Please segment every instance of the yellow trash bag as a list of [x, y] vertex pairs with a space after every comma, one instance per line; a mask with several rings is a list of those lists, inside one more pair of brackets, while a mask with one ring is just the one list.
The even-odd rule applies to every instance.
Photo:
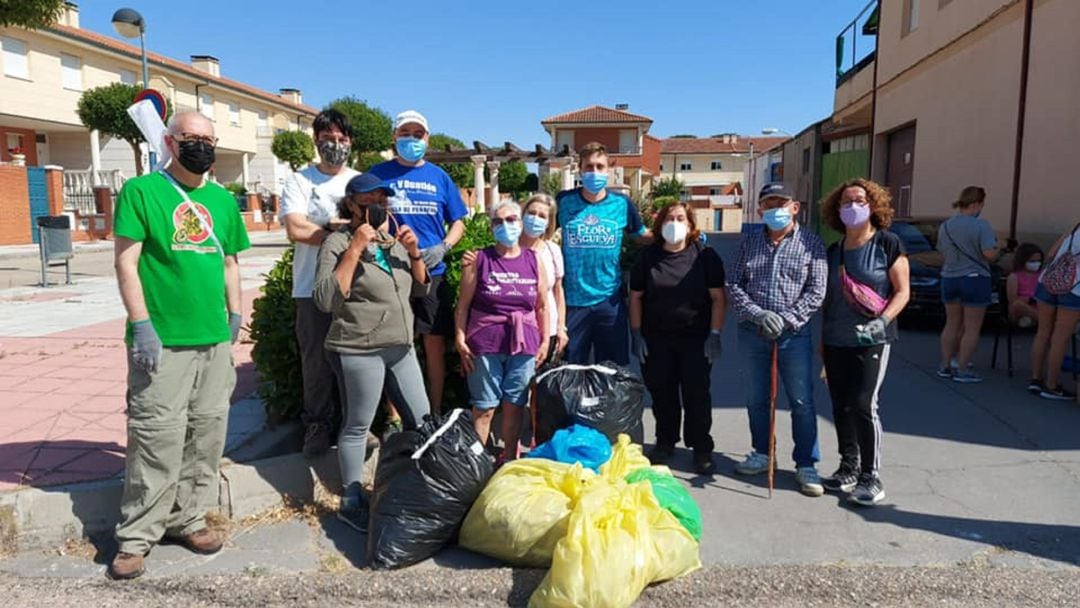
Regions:
[[631, 442], [630, 436], [624, 434], [619, 434], [616, 443], [612, 449], [612, 455], [608, 462], [600, 466], [600, 475], [609, 481], [614, 482], [624, 480], [627, 475], [639, 469], [651, 467], [651, 463], [643, 454], [642, 446]]
[[597, 479], [596, 473], [577, 464], [570, 465], [540, 458], [530, 458], [508, 462], [494, 475], [468, 512], [459, 535], [459, 544], [468, 549], [506, 561], [513, 565], [533, 567], [546, 567], [550, 565], [556, 543], [565, 536], [569, 518], [574, 506], [585, 487]]
[[601, 608], [630, 606], [648, 584], [677, 577], [699, 568], [698, 545], [672, 515], [658, 505], [648, 485], [643, 483], [629, 485], [621, 482], [592, 484], [579, 500], [570, 518], [567, 534], [556, 546], [551, 568], [530, 599], [529, 608], [567, 608], [580, 607]]

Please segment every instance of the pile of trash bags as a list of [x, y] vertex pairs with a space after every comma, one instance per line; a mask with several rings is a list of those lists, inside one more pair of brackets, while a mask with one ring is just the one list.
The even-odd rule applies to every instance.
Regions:
[[644, 438], [642, 419], [645, 395], [644, 383], [629, 369], [610, 362], [594, 365], [581, 365], [557, 363], [543, 367], [535, 377], [536, 401], [533, 416], [533, 431], [537, 445], [546, 442], [559, 430], [576, 423], [601, 431], [613, 444], [620, 433], [626, 433], [634, 443], [642, 443]]
[[627, 435], [620, 435], [609, 459], [599, 467], [599, 474], [577, 462], [572, 463], [536, 458], [506, 463], [492, 478], [467, 514], [458, 539], [461, 546], [518, 566], [551, 568], [529, 601], [536, 608], [559, 606], [630, 606], [648, 584], [680, 577], [700, 567], [698, 540], [701, 535], [701, 514], [696, 504], [667, 467], [653, 467]]

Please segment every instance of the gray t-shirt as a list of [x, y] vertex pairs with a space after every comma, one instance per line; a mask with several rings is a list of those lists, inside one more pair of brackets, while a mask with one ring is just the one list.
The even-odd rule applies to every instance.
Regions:
[[937, 250], [943, 254], [944, 260], [941, 275], [945, 278], [954, 278], [975, 275], [991, 277], [990, 265], [983, 256], [982, 252], [995, 246], [997, 239], [989, 223], [985, 220], [970, 215], [958, 214], [943, 222], [938, 232]]
[[[884, 299], [891, 299], [894, 290], [888, 273], [896, 260], [905, 253], [902, 241], [895, 233], [879, 229], [865, 245], [852, 249], [843, 249], [843, 240], [831, 246], [827, 252], [829, 273], [826, 297], [823, 307], [823, 344], [836, 347], [860, 347], [869, 345], [859, 343], [855, 327], [866, 323], [871, 319], [856, 310], [844, 297], [838, 268], [843, 265], [847, 274], [855, 280], [871, 288]], [[886, 328], [886, 343], [898, 339], [897, 324], [895, 318]]]

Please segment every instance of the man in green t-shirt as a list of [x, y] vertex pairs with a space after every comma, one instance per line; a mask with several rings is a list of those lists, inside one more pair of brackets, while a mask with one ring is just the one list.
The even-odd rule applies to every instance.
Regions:
[[237, 253], [251, 246], [235, 200], [225, 189], [203, 177], [214, 163], [216, 139], [211, 122], [197, 112], [178, 113], [170, 123], [165, 141], [174, 159], [165, 170], [128, 180], [117, 198], [114, 223], [116, 272], [121, 296], [127, 312], [128, 378], [127, 413], [128, 442], [120, 524], [115, 528], [119, 549], [108, 571], [114, 579], [134, 578], [144, 573], [144, 555], [165, 536], [200, 554], [216, 553], [224, 544], [224, 536], [209, 529], [205, 521], [207, 507], [216, 503], [230, 397], [236, 381], [230, 345], [237, 339], [241, 321], [241, 289]]

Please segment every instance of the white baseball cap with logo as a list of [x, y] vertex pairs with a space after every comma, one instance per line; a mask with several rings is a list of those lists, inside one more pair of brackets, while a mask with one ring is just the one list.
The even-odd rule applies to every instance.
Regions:
[[394, 122], [394, 127], [395, 131], [404, 125], [409, 124], [418, 124], [423, 127], [425, 131], [430, 132], [426, 118], [421, 114], [414, 110], [406, 110], [397, 115]]

